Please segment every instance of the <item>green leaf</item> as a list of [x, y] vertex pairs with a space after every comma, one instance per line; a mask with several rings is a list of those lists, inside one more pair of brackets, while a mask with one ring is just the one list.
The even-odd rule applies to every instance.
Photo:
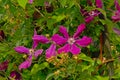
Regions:
[[96, 76], [97, 80], [109, 80], [109, 77], [106, 77]]
[[31, 74], [35, 74], [36, 73], [40, 70], [44, 69], [44, 68], [48, 67], [49, 64], [46, 62], [43, 63], [39, 65], [40, 64], [34, 64], [34, 65], [31, 71]]
[[56, 20], [56, 22], [60, 22], [62, 20], [66, 17], [63, 13], [62, 15], [55, 16], [51, 16], [53, 17], [51, 18]]
[[19, 5], [20, 5], [24, 10], [26, 5], [28, 1], [28, 0], [17, 0]]
[[78, 54], [78, 58], [84, 60], [84, 61], [93, 62], [93, 60], [89, 57], [82, 53], [79, 55]]
[[0, 80], [6, 80], [6, 78], [0, 76]]
[[97, 8], [96, 9], [102, 13], [104, 16], [106, 20], [107, 15], [106, 17], [106, 11], [102, 10], [104, 9]]

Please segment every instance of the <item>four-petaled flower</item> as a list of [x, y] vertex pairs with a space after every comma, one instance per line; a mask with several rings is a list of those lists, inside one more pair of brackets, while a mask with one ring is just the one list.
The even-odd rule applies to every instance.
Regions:
[[58, 49], [58, 53], [62, 53], [62, 52], [66, 53], [70, 52], [75, 55], [80, 53], [81, 51], [79, 47], [76, 46], [78, 45], [84, 47], [88, 46], [92, 41], [93, 40], [89, 37], [85, 36], [84, 37], [80, 39], [79, 36], [83, 31], [85, 28], [85, 24], [80, 24], [77, 29], [73, 36], [71, 38], [69, 35], [66, 28], [62, 26], [61, 25], [59, 31], [64, 35], [62, 36], [58, 35], [60, 34], [54, 34], [52, 38], [53, 41], [57, 43], [55, 44], [61, 45], [66, 44], [64, 46]]
[[118, 4], [118, 0], [115, 0], [115, 6], [116, 10], [114, 15], [112, 16], [112, 20], [116, 22], [120, 21], [120, 5]]
[[19, 65], [19, 70], [23, 69], [21, 68], [25, 69], [31, 66], [32, 61], [32, 57], [33, 57], [37, 58], [40, 54], [41, 56], [41, 54], [43, 51], [43, 49], [35, 50], [35, 49], [40, 41], [42, 43], [47, 43], [48, 42], [47, 38], [42, 35], [38, 37], [36, 31], [34, 31], [34, 35], [33, 38], [39, 38], [39, 42], [35, 40], [33, 40], [33, 44], [31, 49], [27, 48], [23, 46], [18, 46], [14, 48], [16, 52], [21, 53], [27, 54], [28, 56], [28, 57], [24, 62]]
[[[81, 5], [81, 9], [80, 10], [83, 15], [85, 18], [85, 22], [88, 23], [90, 23], [93, 19], [94, 21], [94, 18], [100, 14], [102, 14], [97, 10], [93, 10], [89, 12], [86, 11], [86, 9], [85, 11]], [[101, 0], [96, 0], [96, 7], [98, 8], [102, 8], [102, 4], [103, 5]], [[91, 3], [89, 2], [90, 7], [91, 5]], [[91, 0], [89, 0], [89, 1], [90, 1]]]

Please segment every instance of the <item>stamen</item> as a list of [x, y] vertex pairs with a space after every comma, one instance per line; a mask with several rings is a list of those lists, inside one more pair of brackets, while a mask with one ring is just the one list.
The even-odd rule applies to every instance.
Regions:
[[69, 38], [68, 41], [68, 43], [72, 45], [72, 43], [73, 45], [75, 41], [74, 38]]

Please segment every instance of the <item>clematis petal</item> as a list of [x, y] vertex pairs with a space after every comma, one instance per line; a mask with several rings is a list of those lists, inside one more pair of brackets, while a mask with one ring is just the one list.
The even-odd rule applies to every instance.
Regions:
[[33, 0], [29, 0], [29, 3], [32, 4], [33, 2]]
[[90, 23], [93, 19], [94, 21], [94, 16], [89, 16], [85, 18], [85, 22], [88, 23]]
[[89, 37], [85, 36], [81, 39], [75, 41], [77, 42], [74, 42], [83, 47], [84, 47], [88, 46], [92, 41], [93, 40]]
[[80, 47], [79, 49], [74, 43], [71, 47], [70, 52], [74, 55], [76, 55], [80, 53], [81, 51]]
[[65, 44], [64, 46], [58, 49], [58, 52], [59, 54], [63, 52], [66, 53], [68, 53], [70, 50], [71, 45], [69, 44]]
[[116, 34], [120, 35], [120, 30], [116, 28], [113, 28], [113, 30]]
[[118, 2], [118, 0], [115, 0], [115, 5], [116, 9], [120, 12], [120, 6]]
[[15, 51], [19, 53], [24, 53], [29, 54], [29, 49], [23, 46], [18, 46], [14, 48]]
[[38, 41], [34, 40], [33, 39], [33, 43], [32, 48], [35, 49], [39, 43]]
[[31, 66], [32, 62], [32, 56], [29, 56], [28, 59], [19, 65], [19, 70], [29, 68]]
[[102, 0], [96, 0], [96, 7], [98, 8], [102, 8], [103, 4], [102, 5]]
[[64, 38], [58, 34], [54, 34], [52, 37], [52, 41], [56, 42], [56, 44], [60, 45], [66, 43], [68, 41], [66, 40], [68, 39]]
[[42, 54], [43, 50], [44, 49], [40, 49], [36, 51], [35, 51], [34, 55], [36, 58], [40, 55]]
[[60, 31], [64, 36], [64, 37], [68, 39], [69, 35], [66, 28], [64, 26], [60, 26], [59, 32]]
[[53, 56], [56, 56], [56, 50], [55, 52], [56, 48], [56, 45], [55, 44], [51, 44], [51, 45], [46, 51], [46, 58], [49, 58]]
[[45, 36], [41, 35], [34, 35], [32, 39], [38, 42], [44, 43], [48, 43], [49, 41]]
[[85, 24], [80, 24], [77, 29], [73, 36], [75, 38], [79, 37], [79, 35], [83, 32], [86, 27], [85, 28]]
[[[34, 40], [33, 39], [33, 43], [32, 48], [35, 49], [39, 43], [38, 41]], [[36, 34], [37, 36], [37, 32], [34, 28], [34, 33], [33, 38]]]
[[116, 21], [120, 21], [120, 12], [118, 11], [116, 11], [114, 16], [112, 16], [112, 20]]

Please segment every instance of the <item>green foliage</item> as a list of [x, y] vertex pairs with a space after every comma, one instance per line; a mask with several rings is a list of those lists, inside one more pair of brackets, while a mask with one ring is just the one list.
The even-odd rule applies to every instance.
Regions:
[[26, 5], [28, 1], [29, 0], [17, 0], [19, 5], [23, 8], [25, 9]]
[[[95, 0], [89, 0], [93, 3], [91, 7], [88, 3], [87, 0], [33, 0], [33, 4], [29, 4], [29, 0], [0, 0], [0, 31], [3, 30], [5, 35], [4, 37], [0, 35], [0, 61], [1, 63], [8, 59], [9, 63], [9, 64], [7, 69], [2, 71], [0, 69], [0, 80], [6, 80], [9, 78], [10, 74], [11, 71], [15, 70], [20, 73], [23, 79], [24, 80], [113, 80], [111, 79], [119, 80], [120, 78], [120, 36], [116, 34], [113, 30], [113, 28], [117, 28], [120, 29], [120, 22], [116, 22], [111, 19], [111, 18], [116, 10], [114, 4], [114, 0], [102, 0], [103, 4], [103, 8], [97, 8], [95, 4]], [[27, 59], [26, 55], [20, 54], [16, 52], [15, 52], [14, 48], [17, 46], [24, 46], [30, 49], [32, 48], [32, 37], [34, 33], [34, 29], [36, 29], [38, 34], [40, 35], [40, 34], [45, 36], [50, 40], [52, 39], [50, 39], [55, 33], [59, 34], [59, 29], [60, 25], [62, 25], [66, 27], [71, 37], [74, 33], [77, 28], [81, 23], [87, 24], [86, 25], [86, 29], [81, 33], [80, 38], [84, 36], [88, 36], [92, 38], [92, 44], [86, 47], [80, 47], [82, 46], [78, 47], [81, 48], [81, 53], [77, 55], [73, 55], [70, 53], [65, 53], [57, 54], [56, 56], [49, 59], [46, 59], [45, 54], [46, 56], [46, 51], [49, 47], [52, 42], [48, 44], [42, 44], [40, 43], [37, 48], [37, 49], [41, 49], [42, 48], [44, 50], [42, 54], [37, 59], [33, 59], [33, 61], [30, 67], [26, 69], [24, 69], [20, 71], [19, 69], [19, 65]], [[85, 20], [86, 16], [79, 10], [83, 9], [88, 12], [90, 12], [94, 10], [98, 10], [101, 14], [95, 17], [94, 18], [90, 23], [86, 23]], [[99, 54], [101, 53], [102, 51], [102, 59], [101, 59]], [[57, 45], [57, 49], [61, 47], [62, 45], [58, 46]], [[101, 33], [102, 35], [102, 40], [100, 37]], [[50, 3], [46, 5], [45, 2], [46, 2]], [[102, 44], [102, 49], [101, 47]]]

